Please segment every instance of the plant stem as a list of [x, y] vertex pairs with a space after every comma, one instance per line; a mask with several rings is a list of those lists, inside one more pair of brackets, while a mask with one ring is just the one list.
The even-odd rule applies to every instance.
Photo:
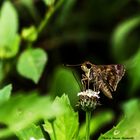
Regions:
[[48, 22], [50, 18], [53, 14], [54, 12], [54, 8], [52, 7], [50, 7], [48, 12], [46, 12], [45, 18], [40, 24], [38, 28], [38, 33], [41, 33], [43, 29], [44, 29]]
[[57, 140], [55, 130], [54, 125], [54, 121], [52, 121], [51, 124], [54, 136], [54, 140]]
[[0, 75], [1, 73], [0, 78], [0, 88], [4, 85], [2, 84], [6, 75], [7, 71], [5, 69], [5, 64], [4, 66], [5, 62], [3, 58], [0, 58]]
[[46, 26], [48, 23], [50, 19], [56, 10], [62, 5], [64, 0], [59, 0], [56, 5], [54, 5], [50, 6], [48, 11], [46, 12], [45, 17], [40, 24], [38, 28], [38, 33], [40, 34]]
[[86, 140], [90, 140], [90, 121], [91, 115], [91, 111], [86, 111]]

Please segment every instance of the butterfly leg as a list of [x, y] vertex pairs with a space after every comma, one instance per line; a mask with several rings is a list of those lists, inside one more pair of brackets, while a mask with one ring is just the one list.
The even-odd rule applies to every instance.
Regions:
[[91, 81], [93, 82], [93, 91], [95, 91], [95, 92], [99, 90], [99, 85], [97, 77], [93, 80], [95, 81]]
[[97, 82], [94, 82], [93, 85], [93, 91], [97, 92], [98, 90], [99, 92], [99, 87]]
[[93, 91], [96, 91], [96, 85], [94, 81], [93, 86]]
[[[81, 84], [82, 82], [83, 87], [83, 91], [85, 91], [87, 87], [87, 85], [86, 81], [88, 81], [88, 78], [84, 75], [82, 75]], [[89, 84], [88, 87], [89, 89]]]

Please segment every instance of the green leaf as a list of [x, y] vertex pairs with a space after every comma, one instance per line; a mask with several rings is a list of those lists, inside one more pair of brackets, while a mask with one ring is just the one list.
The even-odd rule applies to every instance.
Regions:
[[129, 40], [129, 36], [131, 32], [132, 33], [133, 30], [140, 25], [140, 17], [138, 16], [133, 18], [132, 18], [125, 21], [118, 26], [115, 30], [112, 37], [112, 45], [113, 57], [114, 55], [117, 59], [121, 60], [125, 60], [127, 56], [126, 55], [132, 50], [133, 53], [134, 45], [134, 44], [139, 45], [135, 43], [139, 42], [139, 38], [137, 42], [136, 37], [134, 37], [134, 40], [132, 35], [131, 33], [131, 37]]
[[16, 136], [17, 135], [19, 139], [24, 140], [32, 140], [30, 139], [37, 140], [44, 140], [42, 139], [46, 140], [45, 139], [43, 135], [42, 131], [40, 127], [34, 124], [31, 124], [31, 125], [24, 129], [18, 132], [17, 132]]
[[44, 68], [47, 61], [47, 56], [46, 51], [45, 53], [42, 49], [38, 48], [36, 49], [28, 49], [23, 52], [20, 57], [18, 61], [17, 68], [17, 69], [19, 73], [20, 74], [25, 77], [32, 80], [36, 83], [38, 82], [40, 78]]
[[24, 129], [25, 129], [33, 123], [35, 123], [43, 119], [51, 119], [60, 115], [65, 111], [65, 107], [61, 105], [61, 104], [57, 102], [57, 104], [52, 104], [52, 103], [51, 99], [47, 96], [40, 97], [40, 96], [35, 93], [37, 92], [32, 92], [34, 93], [28, 93], [25, 97], [25, 94], [19, 94], [18, 96], [14, 96], [10, 98], [11, 99], [6, 102], [5, 102], [2, 104], [0, 104], [0, 123], [7, 125], [9, 127], [3, 128], [5, 129], [0, 129], [0, 139], [12, 135], [13, 133], [17, 133], [16, 134]]
[[22, 31], [22, 35], [23, 39], [27, 40], [28, 41], [32, 42], [36, 40], [38, 35], [37, 32], [36, 28], [33, 26], [32, 26], [28, 28], [24, 28]]
[[50, 6], [54, 4], [55, 2], [55, 0], [43, 0], [47, 6]]
[[[8, 1], [5, 1], [3, 5], [2, 6], [0, 20], [0, 58], [8, 58], [12, 57], [16, 55], [19, 49], [20, 38], [18, 34], [17, 35], [18, 27], [18, 18], [17, 13], [15, 9], [12, 4]], [[10, 23], [9, 21], [10, 18]]]
[[[96, 134], [96, 132], [105, 126], [105, 125], [113, 120], [114, 116], [113, 112], [109, 111], [103, 111], [99, 113], [94, 115], [93, 113], [90, 123], [90, 134], [92, 134], [92, 135]], [[82, 139], [86, 138], [85, 137], [86, 131], [86, 123], [83, 123], [80, 128], [79, 134], [79, 138]]]
[[138, 16], [129, 19], [121, 23], [115, 30], [112, 38], [113, 48], [112, 47], [113, 54], [117, 59], [118, 60], [122, 61], [123, 60], [125, 64], [127, 69], [128, 75], [130, 77], [129, 84], [132, 86], [128, 86], [128, 91], [131, 95], [139, 88], [140, 76], [140, 56], [140, 50], [136, 48], [139, 48], [139, 38], [137, 34], [135, 36], [133, 32], [134, 30], [136, 33], [136, 29], [140, 24], [140, 16]]
[[136, 140], [140, 139], [140, 120], [139, 122], [140, 114], [140, 100], [138, 99], [135, 99], [131, 100], [123, 105], [124, 114], [122, 119], [119, 124], [115, 127], [114, 127], [109, 131], [107, 133], [103, 134], [99, 137], [99, 140], [103, 140], [108, 138], [109, 139], [132, 139]]
[[8, 85], [4, 87], [4, 88], [0, 90], [0, 104], [1, 104], [9, 99], [11, 94], [12, 86], [11, 84]]
[[68, 108], [66, 108], [65, 113], [59, 116], [55, 119], [52, 121], [46, 120], [45, 123], [44, 128], [49, 134], [51, 138], [51, 140], [55, 140], [54, 132], [55, 130], [56, 139], [61, 140], [59, 139], [66, 140], [71, 140], [76, 138], [77, 137], [78, 127], [79, 126], [78, 119], [78, 114], [75, 112], [74, 111], [70, 104], [68, 97], [69, 96], [64, 95], [60, 98], [56, 98], [55, 102], [58, 101], [56, 102], [60, 102], [64, 104], [66, 104], [64, 105]]
[[131, 95], [135, 93], [135, 91], [139, 88], [140, 78], [140, 48], [135, 55], [128, 60], [127, 60], [125, 64], [126, 64], [127, 68], [127, 71], [129, 79], [132, 79], [130, 80], [129, 81], [130, 86], [128, 86], [128, 91], [130, 96], [131, 93]]
[[75, 103], [78, 99], [77, 94], [80, 90], [80, 85], [79, 87], [78, 80], [80, 83], [80, 80], [75, 78], [76, 74], [77, 73], [73, 73], [70, 69], [62, 67], [59, 67], [55, 69], [53, 78], [51, 84], [52, 82], [50, 91], [53, 95], [54, 93], [54, 96], [58, 96], [56, 95], [60, 96], [64, 93], [68, 93], [67, 94], [69, 97], [70, 101], [72, 105], [75, 105]]

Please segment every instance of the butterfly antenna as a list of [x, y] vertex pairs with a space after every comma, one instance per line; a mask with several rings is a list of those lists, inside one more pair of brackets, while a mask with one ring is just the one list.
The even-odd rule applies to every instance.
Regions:
[[70, 67], [81, 66], [81, 64], [69, 65], [71, 64], [65, 64], [64, 66]]

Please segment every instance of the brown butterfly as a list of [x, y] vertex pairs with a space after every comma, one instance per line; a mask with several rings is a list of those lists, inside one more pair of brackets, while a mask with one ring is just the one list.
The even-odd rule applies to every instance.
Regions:
[[81, 82], [82, 82], [84, 90], [89, 89], [92, 85], [93, 90], [95, 91], [99, 91], [101, 90], [108, 98], [112, 99], [112, 94], [110, 93], [116, 91], [117, 86], [119, 82], [122, 78], [125, 72], [125, 70], [124, 66], [120, 64], [108, 65], [97, 65], [90, 63], [92, 62], [86, 61], [82, 64], [81, 65], [81, 69], [85, 72], [82, 76]]

